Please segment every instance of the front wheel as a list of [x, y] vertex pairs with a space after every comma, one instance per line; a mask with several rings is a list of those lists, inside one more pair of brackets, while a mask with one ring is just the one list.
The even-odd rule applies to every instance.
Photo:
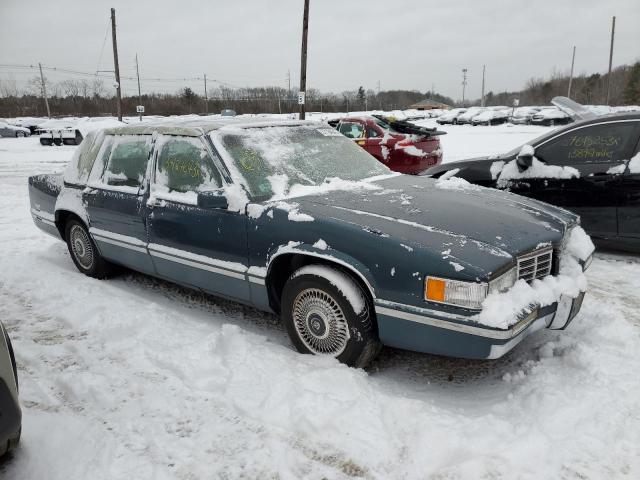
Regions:
[[25, 137], [25, 133], [21, 131], [17, 131], [19, 132], [16, 132], [16, 137], [18, 138]]
[[290, 338], [297, 350], [302, 353], [331, 356], [350, 366], [363, 367], [369, 364], [382, 348], [376, 332], [371, 305], [363, 290], [354, 279], [342, 271], [323, 265], [308, 265], [294, 272], [285, 285], [282, 296], [281, 316]]
[[113, 271], [113, 266], [101, 256], [95, 244], [83, 223], [73, 217], [66, 224], [65, 236], [67, 243], [68, 249], [72, 259], [78, 270], [88, 276], [96, 278], [107, 278]]

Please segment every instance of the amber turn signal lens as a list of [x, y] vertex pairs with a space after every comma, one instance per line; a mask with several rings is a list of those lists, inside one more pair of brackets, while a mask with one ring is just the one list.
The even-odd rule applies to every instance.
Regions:
[[444, 280], [433, 278], [427, 278], [426, 287], [426, 299], [441, 302], [445, 302], [445, 293], [446, 283]]

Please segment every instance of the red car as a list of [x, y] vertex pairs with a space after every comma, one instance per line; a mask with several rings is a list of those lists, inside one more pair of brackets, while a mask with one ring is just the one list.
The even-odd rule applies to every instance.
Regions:
[[336, 128], [344, 135], [353, 139], [374, 157], [394, 171], [407, 174], [420, 174], [429, 168], [442, 162], [442, 150], [438, 135], [446, 133], [431, 129], [421, 127], [402, 121], [392, 121], [380, 116], [359, 116], [342, 118], [337, 124]]

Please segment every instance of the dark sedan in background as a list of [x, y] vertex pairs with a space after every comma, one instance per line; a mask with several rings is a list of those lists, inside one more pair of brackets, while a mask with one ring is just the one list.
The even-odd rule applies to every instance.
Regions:
[[548, 133], [501, 156], [480, 158], [450, 163], [429, 169], [425, 174], [434, 177], [439, 177], [448, 172], [475, 184], [507, 190], [569, 209], [580, 215], [583, 227], [601, 246], [632, 251], [640, 251], [640, 133], [640, 113], [628, 113], [589, 118]]

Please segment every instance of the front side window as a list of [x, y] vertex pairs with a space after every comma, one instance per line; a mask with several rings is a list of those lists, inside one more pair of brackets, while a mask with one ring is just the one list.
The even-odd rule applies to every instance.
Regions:
[[535, 154], [537, 158], [549, 164], [556, 165], [565, 165], [615, 163], [628, 159], [637, 140], [636, 128], [639, 122], [618, 122], [595, 125], [571, 130], [557, 138], [537, 148]]
[[157, 160], [154, 187], [158, 191], [168, 193], [182, 193], [214, 190], [221, 187], [221, 177], [208, 151], [200, 138], [182, 137], [169, 137], [163, 143]]
[[349, 138], [355, 139], [364, 138], [364, 128], [361, 124], [357, 123], [349, 122], [340, 123], [339, 130], [342, 134]]

